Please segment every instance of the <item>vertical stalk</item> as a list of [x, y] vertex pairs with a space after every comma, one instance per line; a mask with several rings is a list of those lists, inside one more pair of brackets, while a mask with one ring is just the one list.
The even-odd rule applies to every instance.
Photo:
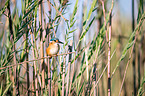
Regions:
[[[88, 48], [85, 48], [85, 57], [86, 65], [87, 77], [87, 82], [89, 78], [89, 73], [88, 60]], [[84, 36], [84, 42], [86, 45], [86, 36]]]
[[94, 91], [94, 96], [97, 96], [97, 91], [98, 93], [96, 86], [95, 87], [97, 74], [96, 71], [96, 64], [97, 66], [96, 62], [93, 66], [93, 79]]
[[[43, 48], [44, 50], [43, 41], [43, 27], [42, 23], [43, 25], [42, 20], [43, 16], [41, 15], [43, 15], [42, 2], [39, 6], [39, 26], [41, 27], [39, 32], [40, 36], [40, 56], [41, 58], [44, 57], [44, 53]], [[42, 86], [41, 90], [41, 95], [43, 95], [43, 90], [42, 89], [44, 89], [45, 83], [44, 70], [45, 66], [44, 61], [45, 60], [41, 59], [41, 65], [39, 65], [43, 67], [41, 67], [42, 69], [42, 84], [41, 88]], [[40, 2], [42, 1], [40, 0], [39, 0]]]
[[[133, 50], [133, 63], [132, 61], [133, 67], [133, 80], [134, 92], [134, 96], [136, 96], [136, 74], [135, 61], [135, 47]], [[132, 0], [132, 31], [134, 31], [135, 27], [134, 13], [134, 0]], [[133, 37], [133, 39], [134, 39], [134, 38]]]
[[66, 96], [64, 95], [65, 93], [65, 68], [66, 58], [66, 54], [63, 58], [64, 62], [63, 60], [63, 64], [62, 75], [62, 96]]
[[[111, 68], [110, 64], [111, 56], [111, 9], [110, 12], [110, 16], [109, 20], [110, 18], [109, 23], [109, 40], [108, 37], [108, 33], [106, 29], [106, 40], [108, 43], [108, 64], [107, 62], [108, 68], [108, 75], [107, 73], [108, 77], [108, 89], [107, 87], [108, 92], [108, 96], [111, 96], [111, 79], [110, 74]], [[103, 10], [104, 20], [105, 26], [108, 26], [105, 24], [107, 24], [106, 20], [105, 9], [104, 1], [102, 0], [101, 1]], [[112, 1], [113, 3], [113, 0]]]
[[[138, 50], [138, 90], [140, 87], [141, 79], [140, 81], [141, 77], [141, 70], [140, 72], [141, 68], [140, 66], [141, 64], [141, 54], [142, 54], [141, 50]], [[139, 43], [139, 48], [137, 49], [141, 49], [141, 43]]]
[[[138, 50], [139, 48], [138, 53], [139, 51], [138, 58], [138, 90], [140, 88], [141, 78], [141, 68], [144, 68], [141, 66], [142, 62], [142, 56], [143, 58], [142, 54], [142, 50], [139, 50], [142, 48], [142, 44], [141, 44], [143, 40], [141, 40], [140, 44], [139, 42], [139, 46]], [[137, 23], [138, 21], [143, 13], [144, 13], [143, 2], [143, 0], [139, 0], [138, 11], [138, 16]], [[141, 37], [142, 39], [143, 37], [143, 33]]]
[[[46, 68], [45, 63], [43, 58], [42, 63], [43, 61], [42, 66], [42, 87], [44, 90], [45, 86], [45, 72]], [[43, 32], [42, 37], [43, 39], [41, 40], [44, 40], [46, 34], [44, 33], [46, 33], [44, 29], [45, 29], [44, 26], [45, 26], [44, 21], [45, 20], [42, 20], [42, 30], [43, 30], [42, 34]], [[43, 48], [43, 56], [42, 54], [43, 57], [47, 55], [45, 54], [44, 53], [45, 42], [42, 44], [43, 46], [42, 50]], [[42, 18], [44, 19], [45, 16], [44, 15], [45, 10], [44, 12], [42, 8], [41, 10], [43, 11], [43, 17]], [[42, 5], [42, 7], [43, 7], [43, 6]]]
[[[109, 12], [109, 40], [108, 38], [108, 34], [106, 29], [106, 39], [108, 43], [108, 64], [107, 62], [108, 68], [108, 75], [107, 73], [108, 77], [108, 89], [107, 87], [108, 92], [108, 96], [111, 96], [111, 61], [110, 63], [111, 59], [111, 34], [112, 30], [111, 25], [111, 20], [112, 16], [111, 13], [112, 15], [113, 3], [115, 1], [112, 0], [112, 4], [111, 8]], [[105, 24], [107, 24], [105, 16], [107, 16], [105, 14], [105, 10], [104, 1], [102, 0], [101, 1], [103, 9], [104, 18], [105, 26], [108, 26]]]
[[73, 78], [75, 74], [75, 59], [76, 53], [75, 52], [73, 58], [74, 56], [74, 61], [72, 65], [72, 69], [70, 79], [70, 83], [68, 96], [71, 96], [70, 91], [71, 93], [71, 88], [73, 81], [72, 83], [73, 79]]
[[114, 0], [112, 0], [112, 3], [111, 8], [109, 12], [109, 37], [108, 46], [109, 44], [108, 49], [108, 96], [111, 96], [111, 37], [112, 29], [112, 25], [111, 27], [112, 21], [111, 22], [112, 18], [112, 12]]
[[[37, 16], [34, 16], [34, 44], [33, 43], [33, 36], [30, 32], [31, 36], [31, 41], [32, 45], [34, 45], [34, 47], [32, 47], [33, 58], [35, 59], [35, 57], [38, 58], [37, 48], [36, 43], [36, 36], [35, 38], [36, 34], [36, 24]], [[33, 75], [34, 85], [34, 90], [36, 91], [35, 95], [38, 96], [38, 86], [37, 82], [38, 84], [37, 74], [37, 70], [36, 61], [34, 61], [34, 71]], [[38, 8], [34, 9], [37, 10], [37, 9]], [[34, 11], [36, 12], [38, 11]], [[36, 57], [35, 55], [36, 53]], [[36, 14], [37, 13], [35, 13], [35, 14]], [[35, 52], [35, 53], [34, 54], [34, 52]]]
[[[51, 77], [50, 64], [50, 60], [49, 57], [47, 62], [48, 72], [48, 82], [47, 86], [49, 91], [49, 96], [51, 96]], [[47, 41], [45, 42], [48, 42], [47, 45], [49, 42], [49, 41], [51, 37], [51, 35], [49, 35], [50, 31], [50, 29], [48, 29], [52, 26], [50, 25], [51, 23], [51, 6], [49, 2], [51, 1], [49, 0], [48, 1], [48, 7], [49, 17], [49, 19], [50, 17], [49, 22], [47, 26], [48, 35], [47, 36]]]
[[109, 44], [108, 49], [108, 96], [111, 96], [111, 38], [112, 28], [111, 23], [112, 25], [112, 12], [114, 1], [115, 0], [112, 0], [112, 3], [111, 8], [109, 12], [109, 37], [108, 46]]
[[[10, 39], [13, 45], [12, 51], [14, 52], [13, 55], [14, 56], [13, 59], [15, 66], [17, 64], [16, 61], [16, 56], [14, 51], [15, 51], [14, 37], [14, 32], [12, 26], [13, 25], [11, 15], [10, 5], [10, 1], [9, 0], [7, 8], [8, 10], [9, 24], [10, 35]], [[13, 69], [13, 73], [15, 74], [12, 74], [16, 76], [16, 79], [16, 90], [15, 92], [15, 88], [13, 88], [13, 94], [13, 95], [17, 95], [18, 96], [19, 94], [19, 83], [18, 76], [19, 78], [18, 74], [19, 76], [18, 72], [17, 67], [14, 67]], [[13, 80], [12, 80], [15, 85], [14, 81], [14, 77]], [[14, 85], [13, 87], [14, 87], [15, 87]]]
[[[29, 54], [29, 52], [28, 39], [29, 39], [28, 34], [29, 33], [28, 28], [30, 26], [27, 26], [27, 28], [24, 28], [24, 31], [26, 31], [26, 36], [25, 34], [26, 38], [26, 47], [25, 45], [26, 53], [26, 61], [30, 60], [29, 59], [29, 55], [28, 57]], [[30, 87], [29, 76], [29, 63], [26, 63], [26, 68], [27, 80], [27, 84], [26, 82], [27, 86], [27, 90], [28, 94], [26, 95], [30, 96], [29, 85]], [[29, 3], [28, 0], [25, 1], [25, 6], [27, 7]], [[27, 17], [25, 21], [26, 23], [27, 21]], [[27, 11], [26, 10], [26, 12], [27, 12]]]
[[[35, 60], [33, 65], [34, 67], [34, 71], [33, 69], [34, 73], [33, 76], [34, 74], [34, 87], [35, 85], [34, 89], [36, 90], [36, 94], [34, 95], [38, 96], [37, 92], [38, 93], [39, 92], [35, 89], [37, 89], [37, 84], [36, 71], [36, 62]], [[35, 53], [34, 49], [33, 45], [34, 46], [33, 40], [33, 36], [32, 32], [30, 32], [31, 36], [32, 49], [32, 51], [33, 59], [37, 59], [35, 57]]]
[[109, 39], [108, 46], [109, 44], [108, 51], [108, 96], [111, 96], [111, 74], [110, 76], [111, 72], [111, 31], [112, 33], [111, 24], [111, 18], [112, 18], [110, 13], [109, 26]]
[[[72, 86], [68, 84], [70, 83], [70, 78], [71, 77], [70, 75], [71, 69], [71, 62], [72, 54], [69, 54], [68, 62], [69, 60], [68, 65], [68, 69], [67, 78], [66, 91], [66, 95], [64, 96], [68, 96], [69, 86]], [[72, 48], [73, 42], [71, 39], [69, 47], [69, 52], [72, 52]]]
[[[98, 27], [97, 27], [97, 32], [99, 32], [99, 30], [101, 29], [102, 26], [102, 17], [103, 17], [103, 14], [102, 15], [101, 2], [100, 1], [97, 1], [98, 4], [97, 14], [98, 14], [99, 18], [97, 19], [97, 25]], [[101, 87], [98, 86], [98, 88], [97, 89], [99, 89], [100, 88], [101, 90], [100, 90], [101, 91], [100, 94], [101, 96], [105, 96], [105, 92], [104, 92], [104, 81], [103, 81], [103, 78], [101, 78], [101, 82], [100, 83], [101, 84]], [[106, 58], [106, 56], [104, 56], [100, 59], [100, 61], [103, 61], [102, 63], [102, 65], [100, 70], [102, 71], [102, 69], [105, 68], [103, 67], [105, 65], [105, 63], [103, 63]], [[98, 92], [99, 90], [97, 90], [96, 94], [97, 94], [97, 96], [99, 95], [99, 92]], [[105, 51], [105, 45], [104, 48], [102, 50]], [[97, 76], [96, 80], [98, 80], [98, 76]], [[98, 70], [97, 72], [99, 76]], [[95, 33], [98, 34], [98, 33]], [[95, 81], [96, 82], [96, 81]], [[96, 84], [96, 83], [95, 84]]]
[[[86, 68], [86, 76], [88, 82], [89, 79], [89, 73], [88, 60], [88, 48], [85, 48], [85, 54]], [[89, 0], [85, 0], [84, 3], [84, 7], [83, 5], [84, 9], [84, 11], [83, 9], [84, 13], [83, 11], [84, 17], [83, 17], [85, 21], [86, 17], [87, 14], [85, 14], [87, 9], [87, 6], [86, 8], [88, 1]], [[86, 37], [85, 35], [83, 40], [84, 40], [85, 47], [86, 45]]]
[[[26, 63], [27, 66], [26, 67], [27, 72], [26, 70], [27, 74], [27, 88], [28, 96], [30, 95], [29, 86], [30, 86], [29, 77], [29, 65], [30, 64]], [[28, 55], [29, 51], [28, 40], [28, 30], [25, 31], [27, 31], [26, 34], [26, 61], [30, 60], [27, 58], [29, 58]]]
[[48, 70], [48, 85], [47, 85], [49, 92], [49, 96], [51, 96], [51, 79], [50, 66], [50, 61], [49, 63], [50, 59], [48, 57], [48, 64], [47, 62]]
[[[46, 13], [45, 8], [45, 3], [43, 3], [43, 10], [42, 8], [43, 12], [43, 14], [42, 27], [43, 31], [44, 29], [43, 34], [43, 40], [45, 40], [45, 43], [44, 41], [43, 45], [46, 49], [46, 45], [48, 42], [47, 43], [45, 38], [46, 34], [46, 29], [45, 31], [46, 27], [46, 23], [45, 20], [46, 22], [45, 17], [45, 11]], [[43, 71], [42, 72], [44, 76], [43, 75], [43, 80], [44, 84], [43, 82], [43, 87], [44, 89], [46, 84], [45, 81], [46, 75], [45, 77], [46, 69], [46, 64], [47, 63], [43, 62]], [[42, 55], [45, 57], [46, 57], [46, 54]], [[47, 2], [47, 0], [44, 0], [44, 2]], [[45, 60], [46, 62], [46, 59]]]

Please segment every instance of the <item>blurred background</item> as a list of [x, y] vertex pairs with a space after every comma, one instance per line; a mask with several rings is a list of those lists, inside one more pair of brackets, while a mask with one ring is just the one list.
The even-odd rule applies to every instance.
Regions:
[[[112, 96], [144, 96], [145, 84], [145, 25], [144, 21], [145, 17], [145, 0], [0, 0], [0, 71], [0, 95], [9, 96], [21, 95], [36, 96], [55, 96], [59, 95], [64, 96], [108, 96], [108, 86], [110, 86]], [[49, 45], [50, 39], [55, 37], [65, 43], [60, 46], [59, 56], [55, 56], [51, 59], [47, 58], [46, 49]], [[108, 53], [111, 46], [111, 62], [108, 59]], [[108, 76], [108, 70], [109, 70], [111, 77]], [[106, 65], [109, 61], [110, 65]], [[106, 67], [110, 66], [110, 70]], [[111, 37], [110, 37], [109, 32], [111, 32]], [[109, 41], [112, 45], [109, 46]], [[112, 39], [108, 41], [107, 38]], [[111, 80], [109, 83], [109, 77]]]

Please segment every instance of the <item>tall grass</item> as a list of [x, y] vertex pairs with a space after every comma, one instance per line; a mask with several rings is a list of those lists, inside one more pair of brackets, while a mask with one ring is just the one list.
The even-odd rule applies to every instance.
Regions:
[[[0, 46], [1, 50], [0, 51], [0, 95], [4, 96], [11, 95], [16, 96], [22, 95], [35, 96], [77, 96], [75, 95], [82, 96], [93, 96], [91, 95], [98, 96], [113, 96], [120, 95], [124, 96], [124, 94], [132, 95], [132, 94], [140, 96], [144, 94], [144, 67], [139, 67], [144, 65], [144, 56], [141, 52], [145, 52], [144, 45], [143, 46], [144, 40], [144, 27], [143, 29], [144, 24], [145, 14], [143, 10], [142, 0], [139, 1], [138, 15], [137, 22], [136, 26], [132, 23], [134, 27], [132, 31], [128, 32], [129, 38], [122, 38], [126, 36], [116, 36], [117, 30], [114, 28], [112, 19], [114, 20], [113, 16], [114, 4], [115, 6], [114, 0], [107, 1], [103, 0], [83, 0], [85, 1], [76, 0], [72, 2], [68, 0], [27, 0], [21, 1], [21, 7], [18, 7], [18, 1], [4, 0], [0, 2], [2, 4], [0, 12], [0, 17], [5, 18], [5, 22], [1, 19]], [[61, 39], [65, 43], [61, 47], [59, 54], [51, 59], [47, 56], [45, 51], [49, 44], [49, 40], [54, 37]], [[120, 47], [124, 50], [119, 50], [120, 56], [116, 55], [119, 53], [115, 51], [118, 47], [113, 46], [119, 45], [121, 41], [124, 43]], [[132, 68], [129, 64], [132, 60], [137, 60], [141, 63], [136, 63], [137, 61], [133, 63], [134, 65], [134, 70], [129, 72]], [[137, 49], [133, 55], [132, 53], [135, 48], [141, 48], [137, 54]], [[120, 75], [123, 78], [118, 78], [119, 72], [124, 73]], [[126, 89], [123, 85], [129, 84]], [[83, 4], [81, 12], [79, 9]], [[133, 89], [133, 79], [134, 81], [134, 88], [134, 92]], [[133, 72], [134, 71], [135, 77], [133, 78]], [[136, 80], [138, 75], [138, 83]], [[123, 88], [127, 90], [122, 91]], [[117, 40], [113, 39], [117, 37]], [[119, 40], [119, 43], [115, 42]], [[140, 64], [137, 67], [136, 64]], [[125, 28], [120, 29], [124, 30]], [[139, 59], [132, 59], [137, 58]]]

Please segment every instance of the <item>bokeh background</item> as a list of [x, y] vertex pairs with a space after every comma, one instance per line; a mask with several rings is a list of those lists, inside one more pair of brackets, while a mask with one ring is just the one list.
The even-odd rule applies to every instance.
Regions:
[[[145, 0], [0, 0], [0, 71], [0, 95], [11, 96], [19, 95], [38, 96], [55, 96], [59, 95], [64, 96], [109, 96], [109, 86], [111, 87], [111, 96], [144, 96], [145, 84], [145, 25], [144, 21], [145, 17]], [[49, 60], [45, 51], [49, 44], [50, 39], [56, 37], [65, 44], [59, 46], [61, 47], [58, 55]], [[108, 55], [111, 51], [111, 60], [108, 60]], [[110, 72], [111, 77], [107, 76]], [[107, 38], [111, 39], [108, 42]], [[108, 80], [111, 78], [110, 83]], [[111, 37], [110, 37], [109, 33], [111, 33]], [[110, 52], [108, 48], [111, 48]]]

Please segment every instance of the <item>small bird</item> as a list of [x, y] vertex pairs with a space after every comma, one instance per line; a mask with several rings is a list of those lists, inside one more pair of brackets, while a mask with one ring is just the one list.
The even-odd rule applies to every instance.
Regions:
[[48, 58], [51, 59], [53, 55], [57, 55], [59, 51], [60, 48], [59, 43], [64, 44], [63, 42], [59, 41], [59, 39], [57, 38], [53, 38], [52, 40], [51, 38], [48, 48], [46, 50], [47, 55], [51, 57]]

